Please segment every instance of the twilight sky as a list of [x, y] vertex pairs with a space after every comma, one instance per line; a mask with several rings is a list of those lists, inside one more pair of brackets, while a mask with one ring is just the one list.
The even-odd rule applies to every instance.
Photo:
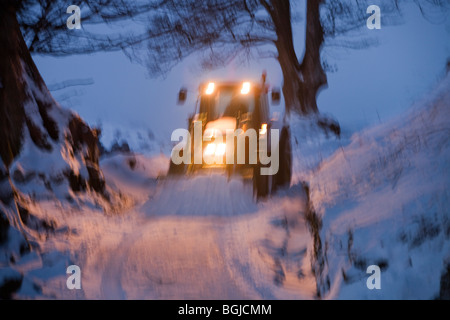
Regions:
[[[159, 140], [170, 142], [170, 135], [175, 128], [186, 128], [188, 114], [192, 113], [199, 83], [209, 79], [259, 79], [263, 69], [268, 70], [268, 80], [271, 84], [281, 86], [282, 80], [281, 71], [275, 59], [254, 60], [247, 65], [233, 64], [223, 69], [207, 72], [200, 70], [194, 57], [190, 57], [177, 66], [164, 78], [151, 79], [143, 66], [131, 62], [120, 52], [72, 56], [61, 58], [34, 56], [35, 61], [48, 86], [64, 81], [75, 79], [92, 79], [94, 83], [90, 85], [70, 87], [52, 92], [62, 106], [75, 110], [91, 125], [101, 124], [104, 130], [103, 142], [108, 145], [116, 130], [129, 131], [139, 130], [145, 133], [149, 128]], [[344, 132], [351, 132], [390, 118], [406, 110], [432, 88], [444, 71], [446, 62], [450, 55], [450, 19], [436, 25], [424, 19], [415, 5], [409, 5], [404, 8], [404, 23], [396, 26], [382, 26], [382, 30], [369, 30], [363, 25], [359, 32], [363, 37], [375, 37], [379, 43], [368, 48], [356, 50], [325, 46], [322, 53], [327, 62], [336, 66], [338, 71], [328, 74], [329, 87], [319, 94], [318, 105], [321, 112], [331, 114], [340, 122]], [[297, 53], [300, 57], [303, 51], [304, 26], [300, 23], [294, 26], [294, 38]], [[182, 85], [190, 90], [189, 99], [183, 107], [176, 104], [177, 92]], [[281, 106], [273, 107], [272, 111], [281, 111]]]

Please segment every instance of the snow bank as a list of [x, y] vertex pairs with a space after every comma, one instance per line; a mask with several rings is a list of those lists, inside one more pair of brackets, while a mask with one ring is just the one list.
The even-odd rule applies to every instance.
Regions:
[[102, 170], [105, 176], [105, 180], [108, 186], [117, 192], [125, 194], [136, 203], [148, 200], [159, 178], [166, 175], [170, 164], [170, 159], [162, 154], [151, 156], [147, 156], [136, 154], [117, 154], [101, 160], [101, 164]]
[[319, 117], [314, 115], [310, 117], [303, 117], [292, 115], [290, 120], [291, 142], [293, 153], [293, 159], [292, 178], [291, 185], [295, 185], [303, 182], [309, 180], [310, 175], [314, 172], [322, 161], [331, 156], [337, 150], [349, 142], [349, 134], [346, 132], [342, 133], [340, 138], [331, 132], [325, 130], [318, 125]]
[[[60, 107], [47, 90], [37, 71], [22, 61], [22, 70], [16, 75], [24, 96], [14, 105], [19, 114], [23, 104], [23, 115], [12, 118], [10, 125], [19, 128], [18, 132], [19, 138], [12, 140], [17, 151], [12, 162], [0, 161], [0, 233], [0, 298], [12, 298], [18, 288], [22, 288], [20, 292], [26, 292], [26, 298], [40, 293], [39, 287], [22, 266], [31, 254], [31, 263], [36, 264], [43, 260], [42, 247], [46, 245], [46, 240], [57, 233], [65, 230], [64, 220], [55, 218], [60, 211], [71, 210], [84, 207], [102, 212], [115, 210], [125, 205], [121, 197], [105, 187], [102, 173], [98, 165], [97, 131], [92, 129], [77, 115], [71, 111]], [[48, 211], [43, 209], [41, 204], [50, 200], [52, 204]], [[18, 272], [21, 276], [19, 281], [17, 276], [11, 276], [12, 272]]]
[[[310, 176], [310, 193], [312, 202], [323, 223], [320, 235], [322, 249], [316, 262], [318, 286], [320, 293], [327, 298], [378, 299], [433, 299], [439, 296], [441, 276], [450, 262], [450, 216], [449, 212], [450, 168], [450, 76], [447, 76], [425, 101], [416, 104], [408, 115], [400, 117], [392, 121], [354, 135], [349, 145], [336, 152], [322, 163], [318, 171]], [[369, 265], [379, 265], [381, 269], [381, 290], [369, 290], [366, 285], [367, 277], [366, 270]]]

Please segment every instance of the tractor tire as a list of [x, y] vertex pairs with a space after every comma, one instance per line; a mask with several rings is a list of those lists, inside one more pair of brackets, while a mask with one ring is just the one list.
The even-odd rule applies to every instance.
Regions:
[[186, 174], [186, 165], [182, 163], [178, 165], [174, 164], [171, 159], [167, 176], [181, 176]]
[[292, 151], [291, 142], [290, 131], [288, 127], [284, 127], [281, 134], [279, 144], [279, 169], [277, 173], [273, 176], [272, 183], [272, 192], [275, 192], [280, 189], [289, 187], [291, 182], [292, 174]]
[[269, 194], [270, 193], [269, 186], [269, 176], [265, 175], [261, 175], [260, 168], [262, 167], [258, 166], [255, 166], [253, 170], [253, 193], [257, 200], [260, 199], [266, 198]]

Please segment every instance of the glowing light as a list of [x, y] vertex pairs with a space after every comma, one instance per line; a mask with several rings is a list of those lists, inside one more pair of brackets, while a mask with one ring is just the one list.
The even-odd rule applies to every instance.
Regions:
[[225, 154], [226, 150], [226, 144], [222, 143], [220, 144], [218, 144], [215, 151], [215, 155], [218, 156], [223, 156]]
[[260, 135], [265, 135], [267, 132], [267, 124], [262, 124], [260, 131]]
[[208, 144], [204, 152], [204, 155], [207, 156], [211, 156], [215, 154], [216, 150], [216, 144], [212, 143]]
[[241, 90], [241, 94], [245, 95], [249, 93], [250, 91], [250, 86], [251, 86], [250, 82], [244, 82]]
[[208, 138], [209, 139], [213, 138], [215, 134], [215, 130], [213, 129], [206, 129], [204, 133], [204, 137]]
[[211, 82], [210, 84], [209, 82], [207, 88], [205, 92], [208, 95], [212, 95], [210, 94], [214, 93], [215, 88], [215, 84]]

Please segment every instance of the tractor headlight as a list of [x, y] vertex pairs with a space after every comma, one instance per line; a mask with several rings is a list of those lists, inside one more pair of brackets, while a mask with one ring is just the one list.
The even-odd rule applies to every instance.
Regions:
[[209, 95], [213, 94], [215, 90], [215, 84], [212, 82], [208, 83], [208, 84], [205, 91], [206, 94]]
[[225, 154], [226, 150], [226, 144], [222, 143], [221, 143], [217, 145], [215, 151], [215, 155], [218, 156], [223, 156]]
[[267, 132], [267, 124], [263, 123], [265, 124], [262, 124], [260, 131], [259, 130], [260, 135], [265, 135]]
[[216, 144], [212, 143], [211, 143], [207, 145], [205, 149], [204, 154], [206, 156], [213, 156], [215, 154], [216, 150]]
[[249, 82], [244, 82], [242, 87], [241, 92], [242, 95], [246, 95], [250, 93], [251, 85], [251, 83]]
[[221, 157], [225, 155], [226, 151], [226, 144], [224, 143], [218, 143], [220, 144], [213, 143], [209, 143], [206, 147], [204, 151], [204, 156], [207, 157], [213, 157], [211, 156]]

